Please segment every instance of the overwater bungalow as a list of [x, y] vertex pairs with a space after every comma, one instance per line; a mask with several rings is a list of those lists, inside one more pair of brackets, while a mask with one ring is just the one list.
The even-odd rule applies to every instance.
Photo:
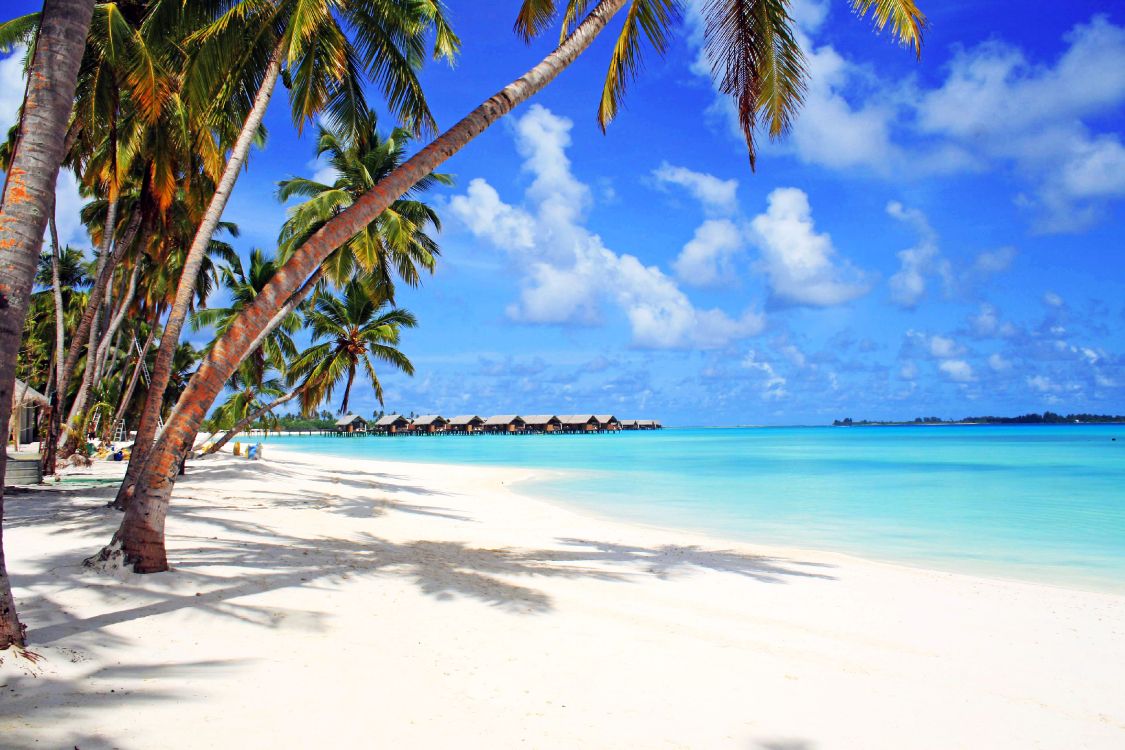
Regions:
[[545, 433], [550, 433], [558, 430], [563, 426], [561, 421], [556, 415], [531, 415], [523, 418], [528, 432]]
[[408, 429], [411, 423], [407, 418], [397, 414], [383, 416], [377, 420], [372, 431], [377, 434], [392, 435], [402, 432]]
[[483, 431], [490, 434], [512, 434], [523, 432], [526, 427], [526, 423], [523, 418], [517, 415], [497, 415], [484, 420]]
[[662, 429], [662, 424], [656, 420], [637, 420], [638, 424], [638, 429], [649, 430]]
[[448, 421], [447, 431], [454, 434], [474, 434], [479, 433], [483, 430], [484, 420], [476, 415], [459, 415], [452, 418]]
[[593, 432], [599, 430], [599, 424], [597, 416], [590, 414], [584, 414], [582, 415], [562, 415], [559, 417], [561, 424], [561, 430], [565, 432]]
[[624, 419], [620, 421], [620, 429], [625, 430], [639, 430], [639, 420], [633, 419]]
[[367, 433], [368, 425], [365, 419], [359, 415], [353, 414], [348, 414], [338, 419], [335, 424], [335, 432], [346, 434]]
[[439, 415], [424, 415], [415, 418], [412, 423], [412, 430], [421, 434], [433, 434], [445, 431], [449, 422], [443, 417]]
[[600, 429], [606, 431], [616, 431], [621, 429], [620, 421], [614, 415], [595, 415]]

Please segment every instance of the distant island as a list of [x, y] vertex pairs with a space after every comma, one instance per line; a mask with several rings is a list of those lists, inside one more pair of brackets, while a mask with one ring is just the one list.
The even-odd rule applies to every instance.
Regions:
[[1100, 424], [1125, 423], [1125, 415], [1101, 415], [1084, 413], [1063, 415], [1047, 411], [1041, 414], [1030, 413], [1014, 417], [982, 416], [972, 416], [957, 420], [944, 420], [938, 417], [918, 417], [908, 421], [856, 420], [851, 418], [835, 419], [832, 424], [839, 427], [860, 426], [902, 426], [925, 425], [978, 424], [984, 425], [1001, 424]]

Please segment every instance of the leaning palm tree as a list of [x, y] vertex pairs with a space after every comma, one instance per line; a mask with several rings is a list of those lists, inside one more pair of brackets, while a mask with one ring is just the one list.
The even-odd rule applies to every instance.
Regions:
[[[166, 322], [164, 336], [177, 342], [187, 315], [193, 279], [254, 141], [279, 78], [289, 87], [293, 119], [299, 127], [324, 111], [336, 124], [354, 121], [369, 111], [362, 91], [364, 73], [377, 83], [391, 109], [417, 130], [433, 130], [433, 121], [416, 75], [424, 57], [427, 34], [434, 32], [433, 56], [452, 59], [460, 43], [446, 20], [440, 0], [392, 0], [378, 4], [332, 0], [243, 0], [232, 5], [218, 4], [225, 12], [186, 40], [193, 50], [184, 88], [200, 107], [209, 102], [245, 101], [247, 114], [186, 255], [184, 274]], [[156, 435], [155, 406], [143, 411], [133, 454], [115, 504], [127, 507]], [[151, 385], [152, 398], [159, 398], [168, 381], [172, 350], [158, 349]], [[343, 31], [350, 28], [354, 43]]]
[[[47, 221], [54, 204], [55, 183], [65, 150], [65, 133], [87, 32], [93, 11], [93, 0], [47, 0], [29, 67], [28, 84], [20, 118], [18, 134], [0, 198], [0, 376], [0, 425], [8, 425], [13, 401], [16, 360], [24, 320]], [[24, 627], [19, 621], [4, 561], [2, 540], [3, 522], [3, 489], [0, 485], [0, 650], [25, 644]], [[0, 451], [0, 476], [6, 467], [6, 451]]]
[[[623, 27], [613, 48], [599, 112], [602, 126], [615, 116], [624, 90], [639, 70], [642, 36], [660, 51], [681, 4], [676, 0], [601, 0], [590, 10], [591, 0], [569, 0], [560, 8], [556, 0], [524, 0], [515, 29], [526, 38], [540, 34], [563, 10], [561, 44], [533, 68], [487, 100], [403, 164], [302, 244], [206, 357], [156, 446], [138, 485], [142, 488], [110, 544], [99, 557], [121, 550], [124, 560], [138, 572], [156, 572], [168, 569], [163, 530], [176, 473], [210, 407], [239, 362], [274, 322], [275, 315], [332, 253], [383, 212], [397, 199], [509, 112], [541, 90], [586, 51], [615, 15], [628, 5]], [[765, 125], [770, 137], [783, 137], [802, 101], [807, 72], [787, 0], [706, 0], [705, 48], [722, 90], [735, 98], [753, 166], [758, 125]], [[862, 17], [873, 10], [877, 29], [890, 24], [899, 40], [920, 52], [925, 19], [913, 0], [850, 0], [855, 13]]]
[[379, 360], [407, 374], [413, 374], [413, 365], [397, 347], [401, 329], [416, 327], [416, 319], [409, 311], [391, 307], [384, 290], [354, 278], [344, 288], [341, 297], [325, 296], [318, 298], [306, 315], [306, 327], [311, 329], [313, 344], [290, 364], [287, 377], [291, 385], [296, 385], [300, 393], [300, 403], [304, 414], [312, 413], [321, 403], [331, 400], [334, 389], [346, 379], [339, 410], [340, 414], [347, 413], [354, 380], [361, 365], [372, 385], [376, 399], [383, 404], [382, 388], [372, 359]]

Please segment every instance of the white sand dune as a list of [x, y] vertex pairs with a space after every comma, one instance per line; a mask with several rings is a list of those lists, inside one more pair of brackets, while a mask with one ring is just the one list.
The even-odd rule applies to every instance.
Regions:
[[[47, 658], [31, 671], [8, 655], [0, 669], [0, 748], [99, 748], [734, 748], [766, 750], [1125, 747], [1125, 597], [919, 570], [829, 554], [765, 549], [677, 531], [627, 525], [591, 517], [510, 491], [529, 472], [385, 463], [303, 456], [268, 447], [262, 463], [224, 457], [194, 463], [179, 484], [168, 528], [172, 573], [110, 576], [82, 569], [80, 561], [108, 539], [120, 516], [104, 507], [114, 488], [20, 493], [8, 498], [5, 547], [33, 648]], [[121, 472], [122, 465], [100, 464], [96, 472]]]

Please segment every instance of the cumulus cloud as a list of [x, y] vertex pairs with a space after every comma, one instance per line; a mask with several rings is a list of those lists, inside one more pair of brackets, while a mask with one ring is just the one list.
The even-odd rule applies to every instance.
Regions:
[[1056, 293], [1049, 291], [1044, 294], [1043, 300], [1045, 304], [1051, 307], [1058, 308], [1062, 307], [1064, 305], [1064, 301], [1062, 297]]
[[738, 211], [737, 196], [738, 181], [734, 179], [724, 180], [709, 174], [697, 172], [684, 167], [674, 166], [664, 161], [660, 167], [653, 171], [653, 177], [662, 185], [676, 185], [684, 188], [699, 202], [706, 212], [717, 214], [732, 214]]
[[988, 359], [988, 363], [991, 369], [998, 372], [1006, 371], [1011, 368], [1011, 362], [998, 353], [992, 353]]
[[732, 258], [741, 252], [744, 246], [743, 234], [735, 223], [727, 219], [717, 220], [712, 219], [706, 221], [696, 229], [693, 237], [684, 247], [673, 263], [673, 267], [678, 277], [686, 283], [695, 286], [714, 286], [733, 279]]
[[[514, 125], [517, 150], [524, 160], [523, 168], [533, 176], [522, 207], [509, 204], [482, 178], [471, 181], [465, 193], [451, 198], [450, 211], [475, 235], [510, 253], [523, 279], [518, 300], [507, 307], [508, 317], [525, 323], [600, 324], [604, 305], [617, 306], [630, 324], [634, 346], [649, 348], [716, 348], [759, 333], [765, 325], [762, 315], [750, 309], [734, 317], [719, 309], [698, 309], [670, 276], [655, 266], [647, 265], [634, 255], [618, 253], [605, 246], [602, 238], [585, 227], [584, 218], [592, 199], [590, 188], [574, 176], [567, 153], [573, 123], [536, 104]], [[698, 253], [690, 258], [697, 271], [719, 261], [715, 254]]]
[[742, 367], [758, 375], [758, 381], [757, 385], [762, 398], [769, 400], [779, 400], [785, 398], [788, 394], [786, 389], [787, 379], [779, 374], [771, 363], [759, 359], [757, 354], [754, 350], [750, 350], [740, 363]]
[[845, 260], [838, 259], [829, 235], [816, 232], [807, 194], [796, 188], [778, 188], [768, 195], [766, 212], [758, 215], [751, 222], [752, 236], [762, 255], [757, 266], [766, 276], [772, 293], [777, 299], [787, 303], [814, 306], [833, 306], [853, 300], [867, 293], [871, 286], [865, 275]]
[[899, 252], [900, 270], [890, 277], [888, 282], [892, 301], [903, 307], [914, 308], [925, 294], [928, 277], [935, 274], [948, 281], [951, 275], [949, 262], [941, 256], [937, 242], [937, 238], [924, 213], [916, 209], [907, 208], [897, 201], [891, 201], [885, 209], [890, 216], [913, 227], [918, 232], [919, 242], [915, 246]]
[[969, 363], [964, 360], [951, 360], [940, 361], [939, 369], [953, 381], [961, 383], [972, 382], [975, 378], [972, 368]]
[[[894, 179], [1000, 168], [1011, 169], [1026, 187], [1012, 198], [1027, 209], [1037, 229], [1046, 232], [1080, 231], [1100, 219], [1111, 202], [1125, 198], [1125, 147], [1120, 133], [1106, 127], [1099, 116], [1119, 110], [1125, 102], [1125, 29], [1099, 14], [1063, 34], [1066, 50], [1050, 64], [1030, 58], [1021, 48], [995, 40], [957, 51], [939, 86], [925, 87], [914, 81], [894, 82], [840, 53], [831, 44], [817, 45], [813, 39], [823, 20], [824, 8], [818, 3], [808, 5], [808, 23], [800, 24], [800, 42], [806, 51], [809, 82], [803, 107], [788, 139], [775, 149], [806, 163], [839, 170], [860, 170]], [[733, 136], [739, 137], [736, 112], [730, 100], [717, 91], [713, 110], [722, 114]], [[693, 2], [688, 17], [691, 44], [702, 46], [702, 2]], [[696, 74], [710, 76], [710, 70], [700, 56], [691, 67]]]

